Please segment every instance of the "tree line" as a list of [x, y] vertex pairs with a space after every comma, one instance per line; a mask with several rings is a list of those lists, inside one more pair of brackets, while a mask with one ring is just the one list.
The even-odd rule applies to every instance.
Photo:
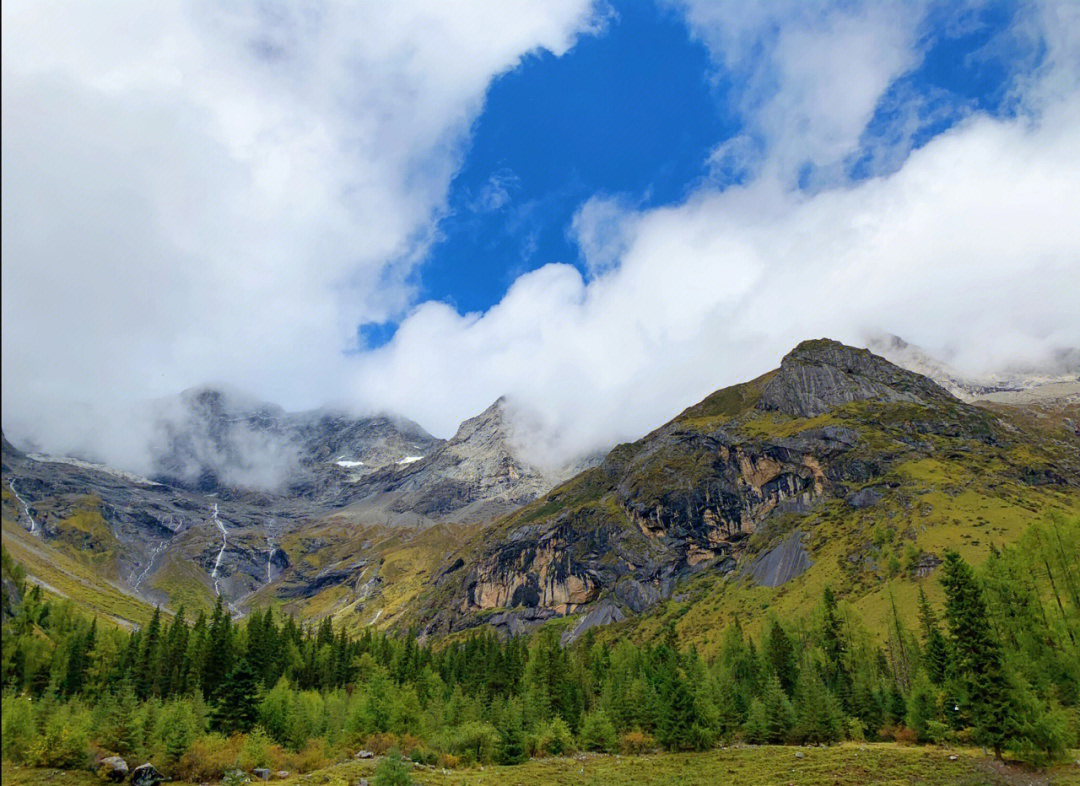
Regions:
[[21, 601], [12, 604], [5, 589], [2, 666], [4, 759], [33, 764], [78, 768], [107, 753], [150, 758], [177, 777], [206, 780], [238, 765], [315, 768], [364, 746], [379, 752], [393, 747], [423, 763], [521, 762], [534, 755], [556, 755], [580, 749], [600, 751], [701, 750], [738, 738], [752, 743], [830, 743], [845, 739], [983, 745], [1000, 757], [1007, 750], [1034, 761], [1050, 760], [1077, 743], [1080, 705], [1080, 520], [1054, 519], [1032, 527], [1017, 545], [995, 550], [977, 571], [955, 552], [947, 552], [938, 577], [945, 600], [937, 609], [920, 589], [917, 627], [909, 630], [893, 602], [886, 637], [875, 634], [828, 588], [813, 613], [796, 622], [769, 616], [757, 635], [749, 635], [737, 619], [722, 631], [712, 660], [680, 645], [673, 627], [647, 643], [610, 639], [592, 630], [573, 646], [563, 647], [557, 625], [506, 641], [485, 630], [426, 647], [410, 635], [393, 636], [367, 629], [354, 637], [327, 619], [308, 627], [266, 608], [234, 621], [222, 604], [191, 619], [181, 607], [170, 620], [157, 611], [143, 628], [129, 632], [89, 619], [68, 602], [47, 601], [38, 587], [26, 588], [21, 569], [3, 554], [4, 587], [15, 586]]

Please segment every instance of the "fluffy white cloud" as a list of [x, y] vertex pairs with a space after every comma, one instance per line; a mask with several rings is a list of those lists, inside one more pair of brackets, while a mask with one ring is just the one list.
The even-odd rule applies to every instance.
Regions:
[[[203, 381], [225, 381], [296, 408], [344, 395], [347, 350], [355, 349], [357, 324], [398, 315], [414, 297], [404, 278], [423, 255], [489, 82], [539, 47], [560, 54], [598, 23], [589, 0], [354, 3], [104, 3], [37, 1], [3, 4], [3, 390], [5, 427], [17, 431], [52, 421], [72, 400], [100, 404], [166, 394]], [[59, 449], [67, 424], [57, 423], [43, 440]]]
[[[1037, 362], [1058, 347], [1080, 347], [1080, 235], [1074, 230], [1080, 193], [1080, 21], [1073, 3], [1034, 5], [1022, 31], [1044, 45], [1042, 64], [1014, 85], [1017, 116], [1006, 120], [973, 115], [909, 156], [904, 133], [874, 156], [891, 157], [878, 177], [851, 184], [835, 169], [860, 148], [867, 123], [893, 81], [920, 61], [918, 8], [881, 4], [684, 4], [692, 29], [710, 46], [719, 68], [742, 80], [746, 136], [719, 148], [711, 163], [726, 179], [736, 172], [744, 185], [723, 189], [706, 182], [677, 206], [641, 211], [603, 195], [585, 203], [572, 226], [590, 267], [587, 281], [574, 267], [553, 263], [525, 275], [486, 313], [462, 315], [441, 302], [417, 304], [386, 347], [342, 357], [357, 321], [383, 319], [411, 303], [403, 275], [420, 257], [488, 81], [536, 45], [560, 52], [593, 21], [580, 6], [492, 6], [484, 18], [440, 3], [352, 9], [347, 19], [302, 12], [281, 18], [202, 7], [131, 24], [112, 6], [77, 7], [52, 36], [57, 14], [13, 25], [4, 5], [4, 222], [3, 357], [5, 413], [51, 399], [162, 393], [217, 377], [289, 406], [339, 397], [399, 411], [443, 437], [504, 392], [524, 411], [522, 438], [533, 457], [548, 462], [639, 435], [715, 389], [768, 370], [800, 339], [825, 335], [856, 343], [873, 331], [891, 331], [970, 370]], [[792, 185], [807, 163], [819, 171], [818, 188], [802, 191]], [[105, 29], [125, 31], [121, 48], [93, 46]]]
[[[971, 371], [1041, 363], [1057, 349], [1080, 347], [1080, 233], [1076, 232], [1076, 205], [1080, 204], [1080, 104], [1075, 53], [1078, 24], [1065, 36], [1053, 21], [1068, 11], [1050, 5], [1031, 17], [1048, 36], [1047, 65], [1038, 76], [1015, 87], [1023, 112], [1010, 120], [973, 115], [909, 156], [890, 174], [808, 193], [792, 188], [786, 163], [835, 157], [852, 148], [874, 103], [872, 94], [850, 91], [837, 73], [822, 76], [830, 94], [850, 95], [854, 106], [838, 108], [841, 131], [814, 132], [818, 119], [810, 118], [806, 145], [779, 137], [766, 148], [767, 163], [747, 185], [723, 190], [706, 184], [678, 206], [638, 212], [604, 198], [585, 203], [574, 224], [594, 277], [586, 281], [573, 267], [553, 264], [519, 278], [501, 303], [481, 315], [459, 315], [442, 304], [424, 304], [405, 322], [391, 345], [363, 358], [357, 391], [371, 400], [392, 401], [441, 434], [504, 391], [531, 414], [526, 447], [539, 459], [553, 460], [643, 434], [718, 387], [747, 379], [776, 366], [782, 354], [802, 339], [825, 335], [858, 344], [875, 331], [894, 332]], [[768, 129], [772, 110], [766, 105], [751, 119]], [[890, 57], [889, 63], [911, 63], [910, 55]], [[879, 99], [888, 79], [875, 81]], [[784, 82], [779, 93], [797, 90]]]
[[707, 0], [681, 0], [674, 4], [682, 9], [692, 32], [705, 43], [725, 78], [732, 79], [735, 105], [747, 122], [747, 134], [759, 140], [770, 170], [787, 181], [796, 178], [807, 164], [824, 169], [819, 179], [854, 151], [884, 92], [895, 80], [922, 60], [918, 31], [926, 8], [923, 2], [795, 3], [784, 0], [738, 3], [718, 3]]

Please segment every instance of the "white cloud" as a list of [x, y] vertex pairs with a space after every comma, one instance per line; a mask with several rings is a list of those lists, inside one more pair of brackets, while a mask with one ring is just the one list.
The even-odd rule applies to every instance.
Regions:
[[[973, 115], [909, 156], [905, 139], [916, 118], [875, 151], [882, 175], [853, 184], [834, 174], [837, 166], [859, 151], [866, 124], [894, 80], [920, 61], [919, 9], [909, 4], [687, 4], [689, 19], [722, 68], [742, 79], [746, 138], [714, 157], [722, 179], [736, 171], [745, 182], [724, 189], [705, 181], [680, 205], [644, 211], [600, 195], [582, 206], [572, 227], [589, 264], [589, 280], [569, 265], [551, 264], [526, 274], [486, 313], [462, 315], [442, 302], [417, 304], [387, 346], [342, 360], [340, 350], [358, 321], [383, 319], [410, 302], [404, 273], [420, 255], [488, 80], [538, 44], [561, 52], [588, 21], [575, 6], [544, 18], [496, 2], [485, 20], [451, 7], [444, 18], [423, 20], [396, 3], [354, 24], [300, 13], [283, 21], [179, 12], [162, 24], [132, 24], [124, 55], [89, 44], [115, 6], [97, 6], [58, 29], [53, 61], [37, 52], [54, 18], [9, 47], [9, 5], [4, 7], [4, 426], [13, 405], [86, 393], [147, 395], [218, 377], [288, 405], [344, 397], [401, 412], [443, 437], [504, 392], [528, 415], [531, 454], [546, 462], [643, 434], [713, 390], [766, 371], [800, 339], [824, 335], [857, 343], [871, 330], [891, 331], [970, 370], [1036, 362], [1059, 347], [1080, 347], [1080, 235], [1074, 230], [1080, 195], [1080, 24], [1070, 3], [1037, 5], [1025, 21], [1047, 48], [1043, 66], [1014, 85], [1020, 115], [1005, 120]], [[823, 177], [812, 192], [792, 187], [807, 162]]]
[[885, 90], [897, 78], [917, 65], [922, 57], [918, 32], [926, 10], [923, 2], [795, 3], [784, 0], [722, 4], [708, 0], [677, 0], [691, 30], [709, 49], [713, 59], [733, 81], [735, 106], [747, 123], [746, 136], [758, 140], [772, 170], [787, 182], [795, 179], [806, 164], [825, 170], [816, 176], [824, 179], [854, 151]]
[[[606, 212], [631, 239], [617, 261], [587, 283], [573, 267], [552, 264], [519, 278], [502, 302], [483, 315], [459, 316], [446, 306], [426, 303], [405, 322], [390, 345], [363, 359], [357, 390], [375, 400], [391, 399], [437, 432], [448, 433], [459, 418], [505, 392], [545, 427], [529, 447], [535, 457], [548, 461], [641, 435], [721, 386], [743, 381], [776, 366], [782, 355], [803, 338], [827, 336], [858, 344], [874, 329], [896, 333], [973, 371], [1049, 361], [1055, 348], [1080, 347], [1080, 235], [1075, 230], [1080, 198], [1080, 93], [1044, 106], [1037, 121], [1025, 116], [1005, 121], [975, 115], [910, 155], [896, 173], [809, 195], [790, 188], [780, 175], [764, 176], [744, 187], [702, 187], [680, 206], [643, 211]], [[583, 230], [583, 248], [591, 254], [596, 232]]]
[[[342, 396], [358, 323], [392, 318], [411, 302], [406, 274], [422, 257], [491, 79], [539, 47], [560, 54], [597, 24], [589, 0], [319, 4], [44, 2], [3, 3], [3, 390], [5, 427], [17, 432], [55, 419], [70, 401], [101, 405], [162, 395], [205, 381], [226, 381], [295, 408]], [[53, 444], [71, 424], [57, 423], [55, 433], [40, 435]]]

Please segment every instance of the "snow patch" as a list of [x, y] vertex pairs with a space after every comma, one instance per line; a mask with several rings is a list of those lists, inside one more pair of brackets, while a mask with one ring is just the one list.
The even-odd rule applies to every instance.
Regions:
[[364, 466], [364, 462], [360, 461], [352, 460], [338, 460], [335, 462], [339, 467], [350, 468]]
[[420, 460], [424, 458], [424, 456], [407, 456], [397, 462], [398, 465], [410, 464]]

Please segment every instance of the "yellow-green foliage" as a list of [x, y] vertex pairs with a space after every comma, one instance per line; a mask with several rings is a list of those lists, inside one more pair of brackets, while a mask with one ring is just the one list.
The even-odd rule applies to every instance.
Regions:
[[101, 615], [103, 619], [126, 627], [147, 622], [153, 614], [153, 607], [108, 580], [103, 571], [45, 543], [17, 524], [3, 520], [3, 543], [14, 559], [23, 565], [31, 582], [40, 584], [47, 593], [74, 601], [88, 611]]
[[212, 586], [208, 584], [207, 575], [198, 565], [188, 559], [169, 557], [156, 569], [150, 583], [152, 587], [167, 594], [169, 598], [169, 606], [174, 610], [183, 605], [188, 612], [194, 614], [201, 610], [208, 612], [213, 608], [216, 598], [212, 590]]

